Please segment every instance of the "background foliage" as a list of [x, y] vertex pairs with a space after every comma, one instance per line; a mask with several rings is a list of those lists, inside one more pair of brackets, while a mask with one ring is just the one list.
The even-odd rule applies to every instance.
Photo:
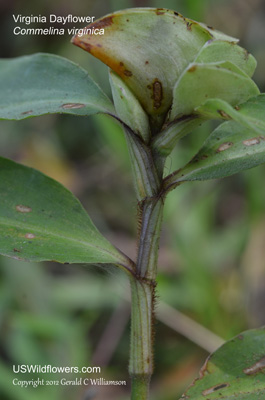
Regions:
[[[244, 329], [260, 326], [265, 323], [264, 311], [265, 291], [264, 279], [265, 241], [265, 165], [244, 173], [221, 180], [185, 184], [169, 195], [166, 204], [164, 227], [160, 249], [158, 288], [158, 297], [223, 338], [228, 339]], [[77, 386], [22, 390], [11, 385], [13, 364], [61, 365], [78, 366], [101, 365], [104, 379], [128, 380], [127, 367], [129, 340], [129, 306], [126, 296], [128, 289], [124, 277], [116, 272], [81, 266], [24, 263], [1, 257], [0, 263], [0, 395], [3, 400], [37, 399], [56, 399], [97, 400], [128, 399], [128, 390], [114, 387], [96, 387], [97, 391], [84, 389]], [[1, 121], [0, 155], [39, 169], [71, 189], [87, 209], [96, 226], [116, 245], [133, 257], [135, 252], [135, 218], [137, 213], [127, 151], [121, 130], [112, 120], [102, 116], [86, 118], [52, 115], [17, 122]], [[265, 91], [264, 4], [263, 0], [145, 0], [80, 1], [70, 2], [45, 0], [21, 2], [17, 0], [8, 1], [2, 0], [0, 4], [1, 32], [0, 57], [13, 57], [41, 51], [64, 56], [84, 67], [106, 92], [110, 94], [107, 68], [91, 56], [70, 44], [70, 37], [32, 36], [14, 36], [12, 14], [32, 15], [67, 14], [100, 16], [126, 7], [145, 6], [172, 8], [190, 18], [202, 21], [240, 39], [240, 45], [247, 48], [259, 61], [254, 78], [263, 93]], [[156, 337], [155, 372], [152, 387], [152, 399], [157, 400], [176, 399], [197, 374], [208, 353], [158, 320]], [[167, 163], [168, 172], [180, 167], [195, 153], [214, 126], [209, 123], [181, 141]], [[63, 377], [52, 375], [51, 380]]]

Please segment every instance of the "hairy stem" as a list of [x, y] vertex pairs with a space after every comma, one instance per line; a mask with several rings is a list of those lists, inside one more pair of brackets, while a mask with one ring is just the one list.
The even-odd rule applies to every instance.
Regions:
[[147, 198], [139, 204], [140, 210], [140, 230], [138, 248], [138, 255], [136, 267], [136, 274], [132, 275], [131, 282], [132, 304], [131, 329], [131, 349], [129, 369], [132, 380], [132, 400], [147, 400], [149, 397], [149, 385], [153, 370], [153, 363], [154, 317], [155, 295], [156, 278], [158, 251], [163, 209], [163, 199], [158, 195], [157, 197]]

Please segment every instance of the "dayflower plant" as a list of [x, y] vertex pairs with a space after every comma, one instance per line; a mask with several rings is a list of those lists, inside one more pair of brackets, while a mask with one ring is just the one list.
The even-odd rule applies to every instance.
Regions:
[[[82, 68], [63, 58], [47, 54], [39, 54], [12, 59], [3, 59], [0, 63], [1, 96], [0, 101], [0, 118], [17, 120], [49, 113], [65, 113], [83, 116], [100, 112], [110, 115], [122, 125], [128, 143], [138, 206], [139, 231], [137, 260], [133, 261], [110, 243], [100, 234], [77, 199], [58, 183], [37, 171], [3, 158], [0, 159], [0, 254], [29, 261], [55, 260], [62, 263], [113, 264], [127, 272], [131, 284], [132, 306], [131, 337], [129, 371], [132, 379], [132, 399], [144, 400], [149, 398], [149, 384], [153, 369], [153, 326], [158, 250], [164, 203], [167, 193], [186, 181], [203, 180], [224, 177], [265, 162], [265, 97], [251, 78], [257, 65], [254, 57], [238, 45], [238, 40], [185, 17], [176, 12], [164, 9], [136, 8], [113, 13], [89, 25], [88, 30], [104, 29], [104, 35], [85, 34], [73, 37], [72, 42], [110, 66], [110, 80], [114, 105]], [[191, 399], [252, 399], [265, 395], [264, 354], [265, 348], [264, 329], [243, 333], [217, 350], [204, 366], [199, 379], [182, 398]], [[167, 176], [164, 170], [165, 160], [180, 139], [208, 119], [224, 121], [212, 133], [198, 152], [187, 165]]]

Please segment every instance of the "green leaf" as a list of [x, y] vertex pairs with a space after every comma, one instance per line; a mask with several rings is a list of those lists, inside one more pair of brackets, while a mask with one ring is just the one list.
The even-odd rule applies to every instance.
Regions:
[[33, 116], [41, 115], [51, 113], [64, 113], [78, 115], [88, 115], [100, 112], [108, 113], [113, 112], [113, 107], [112, 103], [85, 71], [77, 65], [61, 57], [49, 54], [34, 54], [36, 55], [27, 56], [11, 59], [0, 59], [0, 119], [14, 119], [18, 120]]
[[0, 157], [0, 254], [19, 259], [31, 261], [49, 261], [53, 260], [62, 263], [110, 263], [127, 266], [129, 262], [128, 258], [106, 240], [96, 228], [78, 200], [69, 191], [56, 181], [35, 170]]
[[[172, 90], [176, 81], [188, 64], [194, 60], [202, 46], [210, 39], [219, 39], [235, 41], [235, 39], [219, 33], [208, 28], [204, 25], [184, 17], [176, 12], [166, 9], [136, 8], [117, 12], [106, 16], [89, 25], [86, 32], [80, 36], [76, 35], [73, 39], [73, 43], [87, 51], [105, 63], [121, 77], [139, 100], [147, 113], [153, 116], [160, 116], [166, 113], [170, 107], [172, 100]], [[104, 34], [93, 34], [93, 29], [104, 29]]]
[[187, 399], [192, 400], [217, 400], [221, 399], [230, 400], [260, 400], [265, 398], [265, 376], [264, 372], [265, 368], [265, 329], [263, 328], [244, 332], [233, 339], [227, 342], [208, 358], [200, 373], [200, 377], [195, 381], [181, 398], [183, 400]]
[[225, 61], [230, 61], [247, 74], [251, 77], [255, 70], [257, 63], [254, 57], [245, 49], [239, 46], [234, 42], [223, 41], [219, 40], [210, 41], [205, 44], [200, 51], [195, 61], [197, 63], [213, 63]]
[[147, 115], [141, 106], [138, 100], [127, 86], [121, 79], [118, 75], [111, 71], [110, 72], [110, 82], [114, 101], [115, 107], [118, 117], [134, 131], [138, 135], [146, 142], [148, 142], [150, 138], [149, 120]]
[[170, 115], [171, 121], [183, 115], [189, 115], [193, 113], [195, 108], [203, 104], [207, 100], [213, 98], [219, 98], [233, 105], [247, 101], [249, 98], [259, 94], [259, 89], [249, 76], [234, 64], [226, 61], [225, 62], [204, 64], [193, 63], [186, 69], [176, 84], [174, 91], [172, 109]]
[[195, 109], [198, 116], [209, 119], [214, 119], [233, 120], [238, 122], [244, 126], [249, 128], [255, 132], [259, 134], [265, 134], [265, 94], [261, 94], [234, 108], [226, 102], [219, 99], [213, 99], [209, 100], [201, 106]]
[[[216, 129], [211, 134], [195, 157], [185, 166], [171, 175], [166, 180], [166, 186], [173, 186], [185, 181], [204, 180], [225, 177], [256, 166], [265, 162], [265, 115], [264, 110], [265, 100], [265, 96], [261, 95], [249, 101], [240, 107], [239, 111], [234, 110], [235, 116], [240, 123], [235, 121], [225, 122]], [[232, 107], [228, 108], [222, 107], [221, 114], [232, 111]], [[220, 104], [219, 99], [208, 104]]]

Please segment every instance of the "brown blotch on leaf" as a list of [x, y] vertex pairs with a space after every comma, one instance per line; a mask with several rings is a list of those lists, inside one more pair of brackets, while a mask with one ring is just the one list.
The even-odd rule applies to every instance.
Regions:
[[250, 367], [247, 368], [242, 371], [247, 375], [253, 375], [259, 372], [265, 368], [265, 357], [264, 357]]
[[260, 143], [260, 139], [258, 138], [252, 138], [250, 139], [244, 140], [243, 143], [245, 146], [252, 146]]
[[155, 11], [157, 15], [163, 15], [164, 14], [166, 10], [165, 10], [162, 8], [157, 8]]
[[125, 63], [121, 62], [118, 64], [122, 67], [125, 65], [123, 64]]
[[86, 51], [91, 53], [92, 49], [93, 49], [93, 45], [89, 44], [88, 42], [84, 40], [80, 40], [80, 39], [81, 38], [75, 37], [72, 39], [72, 43], [80, 47]]
[[218, 153], [224, 151], [228, 149], [232, 146], [233, 146], [233, 142], [226, 142], [222, 144], [221, 144], [217, 150], [215, 151]]
[[246, 61], [249, 59], [250, 54], [245, 48], [244, 50], [244, 57]]
[[244, 338], [245, 337], [241, 334], [236, 337], [240, 340], [243, 340]]
[[231, 119], [231, 118], [225, 111], [221, 110], [217, 110], [217, 111], [223, 118], [227, 119]]
[[188, 72], [192, 72], [196, 71], [197, 67], [198, 66], [195, 65], [191, 66], [188, 70]]
[[229, 383], [222, 383], [224, 384], [219, 384], [212, 387], [208, 389], [203, 391], [202, 394], [205, 396], [215, 392], [221, 389], [222, 389], [226, 388], [230, 386]]
[[174, 11], [174, 15], [177, 16], [181, 15], [177, 12], [175, 11]]
[[32, 233], [26, 233], [25, 236], [25, 238], [30, 239], [34, 239], [36, 236]]
[[133, 75], [131, 71], [127, 70], [124, 70], [123, 72], [125, 76], [130, 77]]
[[15, 248], [14, 247], [13, 251], [16, 252], [20, 253], [21, 251], [19, 249]]
[[89, 25], [85, 28], [92, 29], [101, 29], [106, 27], [112, 25], [113, 21], [113, 16], [109, 16], [97, 21], [96, 22]]
[[16, 208], [17, 211], [23, 213], [28, 213], [32, 211], [33, 210], [29, 207], [24, 205], [17, 205]]
[[85, 106], [85, 104], [77, 103], [65, 103], [67, 104], [63, 104], [61, 107], [64, 109], [77, 109], [84, 108]]
[[21, 115], [28, 115], [33, 113], [33, 110], [27, 110], [29, 111], [22, 112]]
[[211, 26], [207, 25], [207, 28], [213, 30], [215, 29]]
[[208, 158], [208, 155], [202, 155], [201, 159], [204, 160]]
[[145, 61], [146, 66], [148, 63], [149, 65], [149, 61]]
[[188, 30], [191, 31], [192, 29], [192, 25], [194, 25], [190, 22], [187, 22], [186, 25]]
[[205, 361], [200, 371], [199, 372], [199, 378], [201, 379], [206, 375], [204, 374], [208, 373], [208, 363], [210, 359], [210, 355]]
[[163, 88], [161, 82], [156, 78], [154, 82], [153, 81], [152, 89], [153, 93], [151, 97], [153, 99], [154, 103], [154, 109], [159, 109], [161, 105], [163, 97]]

